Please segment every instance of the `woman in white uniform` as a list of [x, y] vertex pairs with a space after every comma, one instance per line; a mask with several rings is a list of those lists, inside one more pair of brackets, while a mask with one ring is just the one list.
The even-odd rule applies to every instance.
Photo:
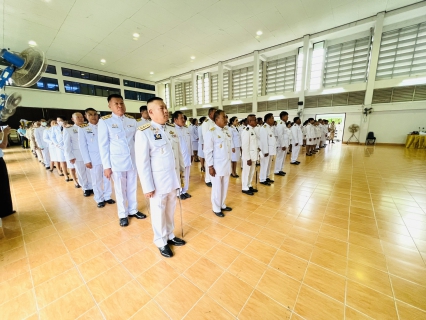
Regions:
[[238, 118], [233, 116], [230, 120], [230, 125], [231, 137], [233, 142], [233, 146], [231, 156], [231, 165], [232, 171], [231, 176], [235, 178], [239, 177], [236, 172], [237, 162], [240, 161], [241, 155], [241, 136], [239, 131], [237, 127], [238, 123]]
[[65, 181], [68, 182], [74, 180], [69, 178], [69, 175], [67, 169], [67, 162], [65, 158], [64, 150], [63, 133], [64, 128], [68, 122], [64, 121], [63, 117], [57, 117], [57, 126], [53, 127], [53, 131], [52, 136], [51, 138], [54, 143], [56, 147], [56, 150], [57, 160], [59, 163], [62, 170], [60, 176], [62, 176], [66, 175], [66, 177]]
[[190, 131], [192, 147], [193, 150], [194, 162], [200, 162], [200, 160], [198, 158], [198, 139], [199, 141], [198, 132], [198, 120], [195, 118], [191, 120], [192, 127], [191, 125], [190, 127]]
[[[204, 163], [205, 162], [204, 157], [204, 153], [202, 147], [204, 143], [202, 132], [202, 126], [200, 125], [197, 127], [196, 127], [198, 131], [198, 156], [200, 161], [201, 167], [201, 172], [205, 172], [205, 168]], [[201, 124], [205, 121], [206, 117], [204, 117], [204, 116], [200, 118], [199, 123]]]

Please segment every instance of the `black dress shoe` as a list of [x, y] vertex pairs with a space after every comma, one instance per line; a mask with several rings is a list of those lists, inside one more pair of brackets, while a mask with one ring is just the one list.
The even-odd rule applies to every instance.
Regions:
[[230, 207], [226, 207], [221, 209], [223, 211], [232, 211], [232, 208]]
[[278, 172], [285, 175], [286, 175], [286, 172], [280, 171]]
[[210, 182], [209, 182], [205, 184], [209, 187], [212, 187], [212, 183]]
[[215, 212], [213, 211], [216, 216], [220, 217], [224, 217], [225, 215], [221, 212]]
[[298, 165], [300, 163], [294, 162], [290, 162], [290, 164], [294, 165]]
[[270, 183], [274, 183], [274, 180], [271, 180], [269, 177], [268, 179], [267, 177], [266, 182]]
[[117, 202], [114, 201], [116, 200], [110, 199], [104, 201], [109, 204], [113, 204]]
[[80, 188], [82, 187], [78, 184], [75, 184], [75, 188]]
[[183, 194], [188, 198], [191, 198], [192, 196], [190, 194], [186, 193]]
[[178, 196], [181, 200], [186, 200], [187, 198], [185, 194], [182, 194]]
[[168, 244], [171, 245], [178, 246], [182, 246], [186, 244], [185, 240], [175, 237], [172, 239], [167, 241]]
[[257, 192], [258, 192], [258, 190], [253, 188], [254, 187], [249, 187], [249, 190], [254, 193]]
[[50, 166], [45, 168], [47, 169], [45, 170], [50, 170]]
[[162, 256], [167, 257], [165, 258], [169, 258], [173, 257], [173, 253], [170, 248], [169, 245], [165, 245], [164, 247], [160, 247], [158, 248]]
[[83, 196], [86, 197], [88, 197], [92, 194], [88, 191], [90, 190], [86, 190], [83, 192]]
[[266, 181], [263, 182], [260, 182], [260, 184], [268, 186], [272, 185]]
[[129, 225], [128, 219], [127, 217], [125, 218], [120, 218], [120, 225], [121, 227], [125, 227]]
[[144, 214], [138, 211], [139, 212], [137, 212], [134, 214], [129, 214], [128, 217], [134, 217], [138, 219], [145, 219], [147, 216]]
[[301, 163], [298, 161], [296, 161], [297, 165], [299, 165]]
[[281, 172], [277, 172], [279, 173], [275, 173], [275, 175], [281, 176], [285, 176], [285, 173]]
[[101, 203], [100, 201], [97, 205], [98, 208], [102, 208], [105, 207], [105, 203], [103, 200]]
[[93, 189], [90, 189], [86, 190], [89, 194], [90, 196], [90, 194], [94, 194], [94, 193]]
[[251, 196], [255, 194], [251, 191], [249, 190], [242, 190], [242, 193], [249, 195], [251, 195]]

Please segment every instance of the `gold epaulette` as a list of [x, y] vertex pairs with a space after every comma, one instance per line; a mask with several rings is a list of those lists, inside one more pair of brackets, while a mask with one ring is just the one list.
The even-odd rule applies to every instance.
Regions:
[[112, 114], [110, 114], [108, 115], [102, 116], [101, 119], [105, 120], [111, 118], [112, 116]]
[[213, 127], [208, 130], [210, 131], [214, 131], [215, 129], [215, 127]]
[[168, 122], [166, 122], [167, 127], [168, 126], [175, 127], [175, 124], [172, 124]]
[[188, 126], [186, 125], [183, 126], [186, 128], [188, 128]]
[[137, 128], [138, 130], [142, 131], [150, 127], [151, 125], [152, 124], [149, 123], [145, 124]]
[[131, 119], [136, 119], [132, 116], [127, 114], [124, 114], [124, 116]]
[[142, 118], [140, 118], [135, 120], [138, 122], [142, 121]]
[[203, 121], [205, 122], [208, 122], [209, 118], [207, 118]]
[[79, 125], [80, 128], [88, 127], [88, 124], [84, 123], [84, 124]]
[[267, 127], [265, 123], [263, 126], [265, 129]]

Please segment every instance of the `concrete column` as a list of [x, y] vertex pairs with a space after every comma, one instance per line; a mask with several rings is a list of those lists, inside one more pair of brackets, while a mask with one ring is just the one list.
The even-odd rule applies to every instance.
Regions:
[[367, 76], [366, 88], [366, 92], [364, 101], [364, 105], [361, 109], [360, 122], [360, 129], [358, 137], [360, 141], [360, 144], [364, 142], [369, 130], [369, 124], [371, 116], [366, 116], [362, 113], [364, 108], [370, 108], [372, 103], [375, 81], [377, 70], [380, 48], [381, 40], [383, 29], [383, 24], [385, 13], [383, 12], [377, 13], [374, 29], [373, 39], [370, 60], [369, 68]]
[[196, 94], [197, 96], [197, 83], [195, 71], [193, 71], [191, 72], [192, 90], [192, 105], [196, 105], [197, 103]]
[[174, 112], [176, 107], [175, 94], [175, 80], [172, 76], [171, 78], [170, 85], [170, 103], [172, 107], [172, 111]]
[[220, 62], [218, 64], [218, 107], [221, 109], [223, 109], [223, 64], [224, 63]]
[[252, 112], [255, 113], [257, 112], [257, 100], [258, 96], [259, 80], [259, 53], [258, 51], [254, 51], [253, 68], [253, 88], [252, 103], [253, 105]]

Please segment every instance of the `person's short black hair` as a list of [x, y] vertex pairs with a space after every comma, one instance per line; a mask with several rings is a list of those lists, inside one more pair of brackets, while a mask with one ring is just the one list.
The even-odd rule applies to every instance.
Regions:
[[193, 124], [191, 125], [195, 125], [197, 120], [196, 118], [192, 118], [190, 122]]
[[209, 108], [208, 114], [210, 115], [214, 110], [216, 112], [218, 109], [214, 107], [210, 107], [212, 108]]
[[111, 94], [107, 97], [107, 101], [110, 102], [111, 99], [114, 98], [119, 98], [123, 100], [124, 100], [122, 96], [120, 94], [114, 93], [112, 94]]
[[185, 115], [183, 115], [185, 121], [187, 121], [187, 116]]
[[301, 118], [298, 117], [295, 117], [293, 120], [294, 123]]
[[236, 120], [234, 119], [239, 119], [235, 116], [234, 116], [230, 118], [229, 123], [231, 124]]
[[285, 116], [289, 114], [285, 111], [281, 111], [279, 116], [280, 118], [280, 119]]
[[256, 118], [257, 122], [258, 122], [262, 121], [262, 117], [258, 117]]
[[224, 111], [220, 109], [217, 109], [214, 114], [214, 119], [212, 120], [216, 121], [217, 118], [223, 113], [224, 113]]
[[147, 104], [148, 104], [154, 101], [163, 101], [163, 99], [159, 97], [153, 97], [149, 99], [148, 98]]
[[97, 112], [98, 111], [93, 108], [87, 108], [86, 110], [85, 108], [85, 113], [87, 113], [89, 111], [93, 111]]
[[141, 106], [139, 109], [141, 113], [145, 111], [147, 111], [147, 106], [145, 105], [146, 106]]
[[172, 115], [172, 120], [175, 121], [173, 120], [178, 119], [180, 114], [184, 115], [183, 114], [181, 111], [175, 111]]
[[202, 116], [204, 117], [200, 117], [199, 122], [199, 123], [203, 123], [205, 121], [206, 117], [207, 116]]
[[267, 120], [274, 117], [272, 113], [269, 113], [265, 115], [264, 118], [264, 122], [267, 122]]
[[62, 120], [66, 120], [66, 117], [63, 115], [59, 115], [55, 118], [61, 118]]

